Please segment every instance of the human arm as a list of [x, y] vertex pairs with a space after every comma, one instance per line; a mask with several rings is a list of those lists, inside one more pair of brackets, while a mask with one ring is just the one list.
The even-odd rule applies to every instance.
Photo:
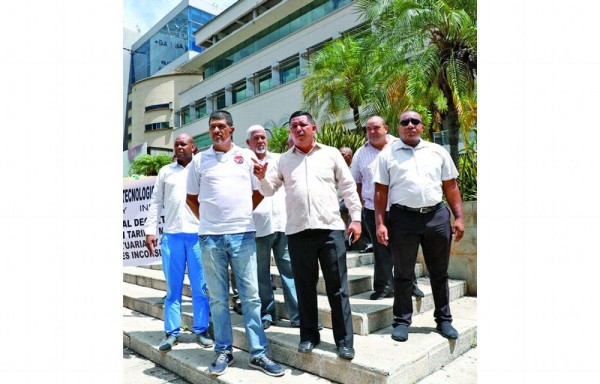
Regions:
[[190, 208], [195, 217], [199, 219], [199, 206], [198, 195], [188, 194], [186, 196], [186, 203]]
[[385, 218], [387, 205], [388, 201], [388, 192], [390, 186], [378, 183], [375, 183], [374, 203], [375, 213], [376, 236], [378, 241], [382, 244], [387, 246], [389, 241], [388, 232], [385, 222]]
[[457, 242], [461, 240], [463, 236], [464, 232], [464, 227], [462, 207], [462, 201], [460, 195], [460, 193], [456, 179], [452, 179], [448, 180], [442, 181], [442, 188], [447, 201], [450, 208], [453, 214], [454, 218], [454, 222], [452, 226], [452, 231], [455, 237], [454, 241]]
[[252, 197], [253, 205], [253, 211], [259, 205], [264, 198], [264, 197], [260, 192], [259, 190], [254, 190], [253, 193]]

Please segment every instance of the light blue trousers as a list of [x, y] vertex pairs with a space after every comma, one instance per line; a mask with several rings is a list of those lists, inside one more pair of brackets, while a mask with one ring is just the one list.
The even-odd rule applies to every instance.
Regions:
[[167, 295], [164, 305], [164, 330], [169, 335], [179, 336], [181, 321], [181, 303], [185, 270], [187, 265], [192, 295], [193, 317], [193, 331], [197, 334], [206, 331], [209, 325], [209, 302], [206, 293], [206, 287], [201, 259], [198, 237], [197, 233], [181, 233], [173, 234], [164, 233], [161, 241], [163, 269], [167, 283]]

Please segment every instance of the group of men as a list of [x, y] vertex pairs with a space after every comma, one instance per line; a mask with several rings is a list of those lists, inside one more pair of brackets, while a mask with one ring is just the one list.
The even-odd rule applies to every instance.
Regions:
[[[412, 314], [412, 295], [416, 286], [414, 270], [418, 245], [422, 247], [431, 280], [437, 328], [443, 336], [456, 339], [459, 335], [451, 325], [447, 271], [452, 233], [458, 242], [463, 232], [461, 200], [456, 183], [457, 171], [448, 153], [441, 146], [419, 139], [423, 129], [419, 114], [410, 110], [402, 114], [399, 128], [400, 140], [393, 140], [382, 118], [374, 115], [367, 123], [368, 142], [357, 153], [357, 165], [351, 171], [338, 150], [314, 140], [317, 127], [309, 112], [296, 111], [289, 118], [290, 149], [281, 155], [268, 152], [266, 130], [257, 124], [247, 129], [247, 150], [233, 143], [234, 124], [230, 113], [220, 109], [209, 116], [209, 132], [213, 145], [199, 154], [188, 134], [177, 135], [174, 148], [176, 161], [160, 170], [155, 186], [146, 227], [146, 245], [152, 253], [157, 243], [156, 226], [161, 210], [166, 219], [162, 241], [163, 268], [167, 282], [167, 295], [164, 303], [166, 336], [158, 350], [167, 351], [178, 342], [181, 319], [181, 301], [184, 271], [187, 265], [192, 293], [193, 329], [200, 346], [213, 347], [217, 355], [208, 372], [220, 376], [233, 362], [233, 339], [229, 306], [229, 266], [235, 277], [251, 358], [248, 365], [272, 376], [283, 376], [285, 370], [268, 356], [265, 330], [277, 322], [270, 272], [271, 251], [279, 269], [290, 325], [300, 329], [299, 353], [310, 353], [320, 342], [321, 326], [318, 319], [317, 288], [320, 264], [330, 305], [333, 334], [339, 357], [350, 360], [355, 356], [346, 264], [346, 239], [358, 240], [362, 232], [361, 215], [375, 246], [375, 299], [394, 295], [394, 327], [392, 339], [406, 341]], [[346, 224], [339, 215], [338, 194], [342, 197], [350, 219]], [[452, 228], [448, 210], [441, 200], [444, 193], [455, 218]], [[212, 318], [214, 342], [208, 333], [209, 313]]]

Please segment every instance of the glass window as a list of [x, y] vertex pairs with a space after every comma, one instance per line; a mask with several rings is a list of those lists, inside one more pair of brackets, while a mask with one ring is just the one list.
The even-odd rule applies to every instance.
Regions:
[[246, 89], [246, 85], [245, 80], [243, 83], [239, 83], [233, 86], [232, 94], [233, 98], [233, 104], [238, 103], [246, 99], [247, 95]]
[[272, 79], [271, 74], [266, 75], [266, 76], [259, 78], [259, 93], [261, 93], [271, 89], [271, 81]]
[[225, 99], [225, 95], [224, 91], [220, 91], [220, 92], [216, 94], [215, 98], [216, 108], [218, 110], [222, 109], [226, 107]]
[[202, 100], [199, 104], [196, 105], [196, 114], [195, 118], [198, 119], [202, 117], [207, 115], [207, 111], [206, 100]]
[[343, 6], [348, 4], [353, 0], [317, 0], [299, 9], [285, 18], [253, 36], [247, 40], [239, 44], [219, 57], [209, 62], [205, 66], [204, 77], [207, 78], [224, 69], [236, 62], [281, 39], [298, 30], [323, 17]]
[[188, 124], [191, 120], [190, 116], [190, 112], [191, 112], [189, 108], [184, 108], [186, 109], [182, 110], [183, 122], [183, 124]]
[[203, 150], [208, 148], [213, 143], [208, 132], [203, 134], [202, 134], [193, 138], [194, 143], [199, 150]]
[[300, 58], [296, 57], [286, 62], [281, 66], [280, 71], [280, 79], [282, 85], [293, 80], [300, 76], [300, 68], [299, 59]]

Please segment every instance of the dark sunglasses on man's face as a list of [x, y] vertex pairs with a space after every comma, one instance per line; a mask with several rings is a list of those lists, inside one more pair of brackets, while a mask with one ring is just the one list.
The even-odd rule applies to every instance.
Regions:
[[402, 120], [400, 122], [401, 127], [402, 126], [408, 126], [409, 122], [413, 124], [415, 126], [421, 123], [421, 121], [417, 119], [413, 118], [408, 119]]

